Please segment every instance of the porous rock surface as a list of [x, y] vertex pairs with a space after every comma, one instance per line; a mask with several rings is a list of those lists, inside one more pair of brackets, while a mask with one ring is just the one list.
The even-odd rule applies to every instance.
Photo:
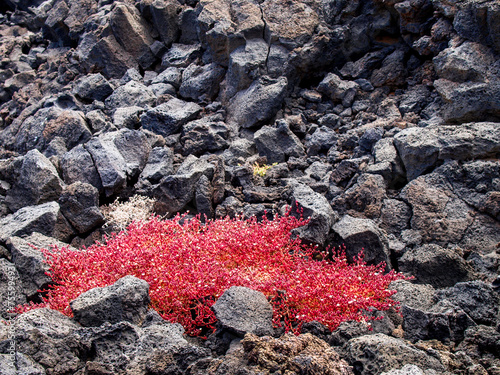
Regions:
[[[373, 374], [498, 374], [500, 367], [499, 343], [500, 141], [500, 4], [489, 0], [293, 1], [275, 0], [7, 0], [0, 3], [0, 313], [11, 325], [0, 322], [0, 368], [7, 373], [52, 374]], [[73, 301], [74, 319], [44, 308], [19, 315], [9, 312], [11, 303], [40, 302], [41, 293], [51, 282], [41, 249], [54, 245], [90, 245], [106, 232], [102, 206], [117, 199], [126, 200], [136, 193], [155, 199], [154, 212], [161, 215], [204, 214], [209, 218], [273, 214], [291, 206], [310, 218], [309, 224], [294, 231], [303, 241], [323, 248], [345, 244], [348, 258], [364, 249], [365, 259], [414, 277], [391, 285], [402, 312], [371, 312], [384, 319], [373, 323], [371, 332], [364, 323], [345, 322], [333, 333], [315, 321], [303, 326], [303, 336], [288, 336], [271, 325], [270, 305], [257, 292], [244, 289], [236, 302], [221, 297], [214, 307], [220, 319], [217, 331], [206, 342], [185, 340], [181, 326], [165, 322], [148, 308], [148, 285], [143, 281], [126, 279], [101, 289], [93, 289]], [[17, 368], [11, 364], [9, 336], [17, 342]], [[253, 173], [253, 164], [272, 165], [262, 177]]]

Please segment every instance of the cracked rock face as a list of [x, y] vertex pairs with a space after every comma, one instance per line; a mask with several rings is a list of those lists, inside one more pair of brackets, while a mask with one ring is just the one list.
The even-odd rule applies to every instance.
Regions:
[[[0, 5], [0, 316], [14, 321], [11, 326], [0, 323], [0, 367], [9, 373], [8, 328], [14, 326], [19, 352], [17, 370], [35, 374], [270, 374], [278, 372], [289, 374], [497, 374], [500, 363], [498, 351], [500, 243], [500, 4], [485, 0], [366, 0], [362, 1], [278, 0], [5, 0]], [[363, 322], [343, 322], [333, 334], [316, 321], [305, 323], [302, 335], [294, 338], [271, 326], [269, 302], [256, 291], [228, 292], [216, 302], [219, 327], [205, 342], [185, 340], [181, 326], [163, 321], [158, 313], [147, 311], [147, 286], [139, 279], [91, 291], [73, 301], [75, 319], [42, 308], [18, 316], [8, 310], [5, 300], [15, 293], [15, 302], [39, 302], [51, 282], [42, 252], [29, 246], [90, 246], [111, 230], [103, 213], [111, 202], [125, 202], [137, 194], [153, 199], [154, 215], [200, 215], [204, 218], [267, 216], [287, 212], [310, 220], [291, 234], [321, 251], [345, 246], [349, 261], [363, 249], [368, 264], [386, 263], [387, 267], [414, 277], [391, 285], [402, 311], [370, 311], [371, 316], [383, 318], [369, 326]]]

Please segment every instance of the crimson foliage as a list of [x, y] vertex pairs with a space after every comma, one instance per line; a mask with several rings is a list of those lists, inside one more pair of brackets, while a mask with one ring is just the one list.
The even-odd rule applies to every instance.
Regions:
[[386, 290], [391, 281], [403, 278], [399, 273], [383, 273], [385, 265], [367, 265], [360, 256], [349, 265], [344, 252], [339, 252], [333, 260], [315, 260], [318, 256], [315, 248], [302, 245], [298, 239], [291, 238], [290, 231], [308, 222], [288, 214], [259, 222], [255, 219], [225, 218], [204, 223], [197, 218], [188, 220], [180, 216], [167, 220], [153, 218], [146, 222], [135, 222], [125, 231], [113, 235], [104, 243], [97, 243], [86, 249], [78, 250], [54, 247], [50, 250], [43, 250], [50, 268], [49, 274], [55, 284], [47, 291], [43, 304], [19, 306], [16, 311], [22, 312], [39, 307], [48, 307], [73, 316], [68, 303], [90, 288], [109, 286], [125, 275], [133, 275], [148, 282], [150, 286], [151, 307], [157, 310], [164, 319], [182, 324], [189, 335], [198, 336], [214, 329], [216, 319], [211, 307], [219, 296], [231, 286], [244, 286], [263, 292], [274, 306], [274, 324], [298, 333], [304, 322], [316, 320], [333, 330], [344, 320], [371, 320], [365, 314], [371, 307], [384, 311], [396, 304], [390, 298], [394, 291]]

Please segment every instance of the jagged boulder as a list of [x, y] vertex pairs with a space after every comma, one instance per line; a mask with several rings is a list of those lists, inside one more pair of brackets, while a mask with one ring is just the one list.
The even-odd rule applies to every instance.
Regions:
[[210, 181], [214, 177], [215, 166], [206, 160], [206, 158], [199, 158], [192, 156], [187, 158], [179, 168], [175, 174], [166, 176], [156, 185], [151, 188], [151, 195], [158, 200], [155, 205], [155, 210], [159, 212], [172, 214], [181, 210], [194, 198], [197, 183], [202, 175], [206, 175]]
[[80, 359], [81, 349], [79, 343], [80, 339], [75, 332], [81, 327], [70, 318], [55, 310], [44, 308], [42, 309], [36, 309], [20, 315], [14, 320], [12, 330], [13, 338], [16, 342], [16, 348], [18, 352], [30, 357], [44, 368], [47, 373], [59, 375], [76, 371], [84, 365]]
[[94, 100], [102, 101], [108, 97], [114, 90], [110, 84], [102, 74], [98, 73], [96, 74], [91, 74], [83, 77], [77, 81], [73, 91], [75, 95], [85, 100], [93, 101]]
[[486, 158], [497, 154], [500, 150], [500, 129], [497, 123], [483, 122], [485, 123], [471, 123], [458, 126], [432, 126], [424, 128], [413, 127], [399, 132], [394, 138], [394, 143], [400, 154], [406, 170], [408, 179], [412, 180], [421, 174], [433, 169], [438, 163], [446, 159], [463, 160], [478, 158]]
[[19, 177], [7, 193], [5, 202], [13, 212], [25, 206], [31, 206], [57, 200], [63, 189], [63, 184], [54, 165], [43, 155], [37, 149], [27, 152], [23, 159], [21, 169], [19, 172]]
[[21, 353], [16, 353], [16, 361], [14, 362], [11, 354], [0, 354], [0, 366], [2, 370], [5, 375], [15, 375], [20, 372], [24, 374], [35, 375], [46, 375], [45, 369], [40, 365], [33, 361], [30, 357], [25, 355]]
[[353, 81], [349, 81], [343, 80], [340, 77], [333, 73], [329, 73], [320, 83], [318, 86], [318, 91], [331, 99], [335, 101], [340, 101], [345, 107], [349, 107], [352, 103], [355, 97], [359, 85]]
[[390, 268], [390, 254], [386, 237], [373, 221], [374, 220], [356, 218], [346, 215], [331, 227], [334, 234], [334, 243], [340, 245], [344, 244], [346, 247], [346, 254], [350, 260], [359, 254], [363, 249], [365, 261], [372, 264], [377, 264], [384, 261]]
[[[20, 121], [2, 131], [1, 136], [2, 142], [8, 147], [10, 147], [19, 152], [26, 152], [35, 148], [43, 152], [47, 148], [51, 141], [58, 137], [63, 138], [65, 147], [69, 149], [90, 139], [91, 133], [84, 116], [83, 112], [76, 110], [65, 110], [56, 105], [45, 108], [33, 108], [37, 112], [28, 114], [25, 118], [20, 117]], [[71, 102], [74, 99], [68, 98]]]
[[358, 338], [351, 339], [346, 345], [347, 362], [352, 364], [356, 372], [363, 375], [374, 374], [378, 374], [393, 369], [397, 369], [406, 364], [412, 364], [435, 370], [439, 373], [443, 373], [446, 368], [439, 360], [424, 351], [407, 344], [401, 339], [390, 337], [380, 333], [373, 335], [362, 336]]
[[265, 65], [269, 50], [269, 45], [262, 39], [257, 38], [246, 40], [245, 45], [240, 46], [233, 51], [230, 55], [228, 68], [222, 96], [225, 102], [228, 102], [236, 93], [249, 87], [254, 79], [262, 75], [265, 70]]
[[15, 265], [6, 259], [2, 258], [0, 260], [0, 296], [1, 300], [0, 307], [0, 316], [4, 319], [8, 319], [11, 314], [9, 311], [16, 306], [27, 302], [24, 292], [23, 284], [18, 271]]
[[447, 300], [461, 308], [478, 324], [491, 325], [497, 325], [499, 317], [499, 296], [490, 285], [482, 281], [470, 281], [458, 283], [452, 287], [441, 290], [437, 292], [437, 300]]
[[427, 244], [420, 247], [417, 247], [407, 251], [398, 261], [400, 271], [415, 277], [415, 282], [423, 284], [429, 284], [437, 288], [449, 287], [454, 285], [458, 282], [468, 281], [472, 279], [474, 275], [472, 269], [460, 255], [451, 250], [445, 249], [437, 245]]
[[229, 103], [227, 108], [228, 112], [228, 124], [236, 128], [251, 128], [271, 119], [279, 109], [284, 99], [286, 87], [288, 82], [284, 76], [277, 79], [271, 79], [263, 77], [252, 83], [248, 89], [241, 91], [234, 96]]
[[178, 132], [184, 124], [196, 118], [202, 109], [198, 104], [191, 102], [186, 102], [180, 99], [174, 98], [149, 110], [141, 116], [141, 123], [143, 128], [166, 137]]
[[74, 235], [73, 230], [60, 211], [60, 205], [56, 202], [50, 202], [39, 205], [23, 207], [15, 212], [0, 219], [0, 241], [5, 242], [9, 237], [16, 236], [21, 236], [28, 235], [34, 232], [38, 232], [55, 238], [63, 241], [67, 241]]
[[96, 188], [89, 184], [80, 182], [78, 181], [64, 188], [58, 201], [60, 205], [62, 213], [65, 217], [79, 233], [85, 233], [98, 226], [104, 224], [104, 217], [99, 208], [99, 204], [98, 200], [99, 192]]
[[97, 327], [106, 322], [115, 323], [126, 321], [136, 324], [140, 324], [145, 318], [150, 300], [149, 295], [149, 286], [147, 282], [130, 275], [118, 279], [113, 285], [101, 288], [94, 288], [82, 294], [70, 303], [75, 318], [82, 326], [91, 327]]
[[209, 101], [215, 98], [219, 91], [220, 82], [223, 80], [225, 74], [225, 70], [221, 67], [214, 63], [202, 66], [194, 64], [189, 65], [182, 73], [182, 82], [179, 89], [179, 93], [183, 98], [197, 100], [204, 100]]
[[116, 39], [124, 49], [134, 57], [142, 68], [148, 68], [154, 62], [155, 57], [149, 47], [153, 43], [153, 39], [150, 34], [148, 25], [140, 15], [139, 11], [134, 7], [125, 3], [116, 3], [109, 17], [109, 21], [110, 27]]
[[264, 126], [254, 134], [254, 141], [259, 154], [266, 157], [268, 163], [276, 163], [285, 162], [290, 157], [300, 157], [305, 155], [304, 148], [295, 134], [290, 130], [286, 120], [278, 120], [274, 127], [268, 126]]
[[214, 152], [228, 148], [229, 129], [227, 125], [223, 122], [219, 116], [215, 115], [202, 118], [202, 119], [189, 122], [183, 126], [180, 141], [182, 145], [182, 155], [194, 155], [198, 156], [207, 152]]
[[153, 184], [157, 183], [164, 177], [173, 173], [173, 153], [171, 149], [164, 147], [156, 147], [151, 150], [147, 162], [141, 173], [139, 177], [139, 185], [141, 185], [147, 181]]
[[273, 332], [272, 322], [273, 310], [265, 295], [260, 292], [244, 287], [240, 287], [234, 286], [225, 291], [212, 307], [218, 320], [221, 328], [229, 330], [239, 335], [243, 336], [247, 333], [252, 333], [260, 336], [265, 335], [271, 335]]
[[103, 187], [100, 175], [99, 174], [94, 163], [92, 156], [86, 147], [79, 145], [63, 155], [60, 163], [64, 182], [69, 185], [77, 182], [88, 183], [90, 184], [100, 191], [102, 191]]
[[109, 110], [113, 110], [117, 108], [134, 106], [145, 107], [153, 104], [156, 98], [151, 89], [139, 82], [132, 80], [116, 89], [105, 101], [106, 106]]
[[298, 215], [302, 212], [304, 218], [309, 218], [310, 222], [305, 226], [295, 229], [294, 232], [304, 240], [313, 243], [323, 245], [325, 242], [332, 226], [338, 219], [338, 215], [334, 212], [327, 199], [322, 195], [316, 192], [306, 185], [301, 184], [293, 180], [289, 182], [291, 189], [290, 198], [292, 206], [291, 214]]

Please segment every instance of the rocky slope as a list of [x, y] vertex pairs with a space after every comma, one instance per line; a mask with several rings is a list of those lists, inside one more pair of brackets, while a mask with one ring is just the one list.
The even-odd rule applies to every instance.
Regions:
[[[0, 369], [7, 374], [416, 374], [500, 374], [499, 284], [500, 198], [500, 4], [493, 0], [311, 0], [305, 1], [257, 0], [7, 0], [0, 4], [0, 284], [2, 318], [14, 320], [11, 326], [0, 325]], [[269, 319], [245, 313], [270, 306], [243, 287], [219, 305], [220, 330], [203, 343], [187, 340], [179, 326], [165, 322], [147, 308], [147, 286], [131, 276], [76, 303], [75, 320], [43, 308], [15, 317], [5, 311], [14, 304], [38, 300], [38, 290], [49, 283], [42, 254], [28, 245], [47, 247], [60, 241], [77, 247], [90, 244], [104, 234], [102, 205], [137, 194], [154, 198], [156, 213], [169, 215], [187, 211], [212, 218], [240, 213], [249, 216], [282, 210], [286, 204], [302, 206], [312, 222], [297, 233], [305, 240], [322, 246], [346, 244], [349, 256], [364, 248], [367, 260], [415, 276], [415, 280], [394, 283], [403, 316], [388, 314], [369, 331], [363, 324], [346, 323], [332, 333], [312, 321], [301, 336], [291, 337], [267, 330]], [[253, 174], [252, 164], [274, 164], [263, 177]], [[124, 312], [98, 320], [95, 315], [104, 308]], [[227, 310], [237, 305], [246, 323], [231, 318]], [[9, 349], [14, 336], [19, 354], [15, 368]]]

